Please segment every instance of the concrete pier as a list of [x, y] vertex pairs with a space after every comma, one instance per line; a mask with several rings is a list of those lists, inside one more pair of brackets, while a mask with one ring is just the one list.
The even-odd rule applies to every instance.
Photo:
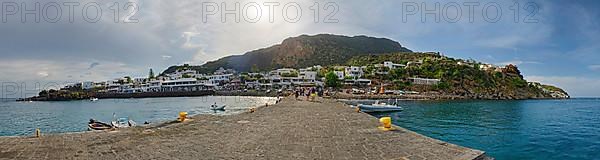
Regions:
[[[332, 100], [322, 100], [316, 102], [297, 101], [286, 97], [280, 104], [259, 108], [253, 113], [245, 113], [236, 115], [222, 116], [200, 115], [185, 123], [167, 124], [145, 127], [139, 127], [106, 132], [105, 131], [49, 135], [44, 135], [40, 138], [22, 137], [0, 137], [0, 159], [155, 159], [441, 159], [462, 159], [466, 160], [486, 158], [484, 152], [447, 143], [427, 137], [399, 127], [396, 131], [385, 132], [378, 129], [378, 119], [364, 113], [358, 113], [353, 109]], [[178, 111], [173, 111], [174, 120]]]

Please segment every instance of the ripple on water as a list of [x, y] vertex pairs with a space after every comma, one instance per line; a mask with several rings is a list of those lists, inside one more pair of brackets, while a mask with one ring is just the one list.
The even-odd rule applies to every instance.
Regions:
[[405, 102], [405, 110], [397, 113], [372, 114], [377, 117], [386, 116], [392, 116], [394, 124], [434, 138], [472, 148], [483, 150], [491, 156], [499, 160], [510, 159], [533, 159], [550, 160], [579, 159], [586, 160], [600, 158], [600, 99], [573, 99], [569, 100], [538, 100], [516, 101], [445, 101], [441, 102], [427, 101]]
[[[95, 102], [83, 101], [55, 102], [38, 102], [30, 103], [8, 102], [0, 102], [0, 132], [0, 136], [27, 135], [31, 135], [36, 128], [41, 128], [43, 133], [58, 133], [82, 131], [87, 130], [87, 122], [91, 117], [102, 121], [110, 121], [114, 112], [119, 117], [129, 117], [140, 124], [146, 121], [153, 123], [163, 122], [175, 119], [180, 111], [187, 111], [190, 115], [201, 114], [214, 114], [218, 115], [235, 114], [246, 110], [251, 107], [275, 102], [275, 98], [259, 97], [243, 97], [225, 98], [217, 96], [210, 97], [187, 97], [165, 98], [127, 99], [113, 99], [115, 100], [104, 99]], [[222, 104], [227, 104], [228, 108], [225, 112], [214, 112], [210, 111], [209, 106], [215, 102]]]

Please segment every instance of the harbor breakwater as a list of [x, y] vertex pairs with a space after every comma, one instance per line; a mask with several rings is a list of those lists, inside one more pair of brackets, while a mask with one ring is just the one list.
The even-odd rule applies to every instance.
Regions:
[[199, 115], [184, 123], [179, 123], [137, 127], [106, 132], [90, 132], [66, 134], [44, 135], [40, 138], [22, 137], [0, 137], [0, 159], [112, 159], [116, 157], [120, 159], [196, 159], [200, 156], [204, 159], [441, 159], [457, 159], [466, 160], [487, 158], [483, 151], [467, 148], [430, 138], [397, 126], [395, 131], [383, 131], [378, 129], [379, 123], [377, 119], [365, 113], [359, 113], [344, 104], [326, 99], [319, 99], [315, 102], [301, 101], [289, 97], [277, 104], [260, 107], [251, 112], [247, 112], [236, 115], [215, 116], [211, 115]]

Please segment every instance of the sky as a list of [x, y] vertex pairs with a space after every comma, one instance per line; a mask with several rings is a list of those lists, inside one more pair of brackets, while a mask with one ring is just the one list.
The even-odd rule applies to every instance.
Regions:
[[414, 51], [436, 51], [455, 58], [470, 59], [498, 65], [513, 64], [518, 66], [528, 81], [536, 81], [561, 87], [575, 97], [600, 97], [600, 18], [600, 1], [568, 1], [564, 0], [546, 1], [436, 1], [414, 0], [409, 1], [393, 0], [333, 0], [329, 1], [299, 0], [270, 1], [260, 0], [219, 1], [189, 0], [168, 1], [164, 0], [143, 1], [131, 0], [74, 1], [56, 0], [40, 0], [22, 1], [0, 0], [0, 23], [0, 84], [2, 88], [2, 98], [34, 96], [39, 89], [52, 88], [69, 82], [107, 80], [124, 76], [146, 77], [150, 68], [159, 73], [171, 65], [184, 64], [199, 65], [225, 56], [242, 54], [249, 51], [274, 45], [289, 37], [327, 33], [351, 36], [364, 35], [391, 39]]

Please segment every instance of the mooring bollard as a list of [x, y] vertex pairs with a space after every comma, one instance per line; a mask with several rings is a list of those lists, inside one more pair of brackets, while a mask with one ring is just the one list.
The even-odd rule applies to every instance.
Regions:
[[389, 131], [396, 130], [392, 127], [391, 118], [392, 117], [382, 117], [381, 119], [380, 117], [380, 123], [383, 125], [379, 127], [378, 128], [384, 131]]
[[35, 133], [36, 138], [42, 137], [41, 136], [41, 132], [39, 128], [36, 128]]
[[186, 112], [180, 112], [179, 114], [178, 121], [181, 122], [185, 121], [185, 120], [187, 117], [188, 113]]

